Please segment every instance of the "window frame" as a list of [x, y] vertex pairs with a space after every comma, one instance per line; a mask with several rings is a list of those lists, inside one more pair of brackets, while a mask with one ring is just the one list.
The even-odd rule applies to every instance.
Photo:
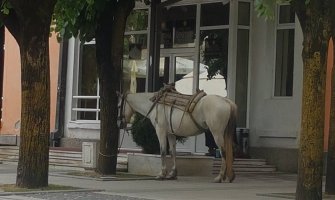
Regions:
[[293, 55], [292, 84], [292, 95], [276, 95], [276, 77], [277, 57], [277, 45], [278, 31], [283, 30], [293, 30], [294, 32], [294, 41], [293, 45], [295, 48], [295, 43], [296, 39], [295, 36], [296, 32], [295, 28], [296, 20], [297, 20], [295, 15], [294, 22], [288, 23], [280, 23], [280, 10], [281, 6], [286, 6], [291, 4], [287, 3], [279, 3], [281, 4], [276, 4], [275, 15], [275, 21], [274, 40], [274, 47], [273, 71], [272, 98], [275, 99], [292, 99], [294, 95], [294, 67], [295, 69], [294, 63], [295, 59], [295, 55]]
[[[93, 96], [83, 95], [78, 95], [79, 91], [79, 71], [81, 67], [82, 63], [82, 51], [81, 46], [84, 45], [90, 45], [94, 44], [95, 46], [95, 39], [90, 40], [92, 41], [86, 42], [78, 42], [78, 55], [77, 70], [75, 73], [77, 78], [73, 79], [74, 83], [73, 94], [72, 92], [71, 121], [74, 122], [82, 123], [93, 122], [100, 122], [100, 107], [99, 103], [100, 97], [99, 79], [97, 75], [97, 94]], [[96, 107], [94, 108], [89, 108], [79, 107], [78, 102], [81, 100], [86, 100], [88, 99], [95, 99], [96, 101]], [[80, 119], [78, 118], [78, 114], [81, 112], [96, 112], [95, 119], [96, 120]], [[125, 32], [125, 36], [130, 35], [142, 35], [146, 34], [148, 38], [149, 34], [149, 23], [148, 26], [146, 30], [141, 30], [131, 31]], [[151, 10], [144, 6], [140, 6], [140, 7], [133, 9], [136, 10], [148, 10], [148, 15]], [[148, 24], [150, 20], [148, 17]], [[149, 45], [147, 39], [147, 46]]]

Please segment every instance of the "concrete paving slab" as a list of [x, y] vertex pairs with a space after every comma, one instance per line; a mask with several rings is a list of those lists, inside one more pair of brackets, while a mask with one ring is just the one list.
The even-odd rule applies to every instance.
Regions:
[[[78, 197], [86, 195], [91, 196], [93, 200], [113, 199], [118, 200], [205, 200], [278, 200], [284, 198], [274, 194], [294, 194], [296, 186], [296, 174], [273, 173], [263, 174], [251, 174], [247, 173], [243, 174], [238, 174], [234, 182], [232, 183], [225, 182], [220, 184], [216, 183], [211, 183], [214, 177], [194, 176], [179, 176], [177, 180], [167, 180], [163, 181], [151, 180], [130, 180], [118, 181], [116, 180], [104, 181], [92, 179], [81, 179], [68, 176], [53, 176], [53, 171], [49, 177], [49, 183], [59, 185], [72, 186], [94, 190], [101, 190], [97, 192], [88, 191], [80, 193], [73, 193], [71, 194], [66, 192], [60, 193], [40, 194], [34, 194], [22, 197], [26, 198], [30, 197], [38, 199], [47, 199], [51, 200], [58, 199], [67, 199], [58, 195], [66, 195], [69, 200]], [[13, 166], [1, 164], [0, 167], [0, 184], [15, 183], [16, 174]], [[0, 200], [3, 198], [9, 198], [9, 196], [4, 197], [0, 196]], [[11, 198], [19, 198], [16, 196], [11, 196]], [[330, 197], [327, 199], [335, 199], [335, 197]]]

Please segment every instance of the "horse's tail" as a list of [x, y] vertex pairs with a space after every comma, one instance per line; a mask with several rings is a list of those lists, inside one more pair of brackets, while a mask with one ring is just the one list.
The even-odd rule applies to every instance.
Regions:
[[230, 106], [231, 110], [230, 111], [230, 115], [227, 127], [225, 130], [224, 137], [226, 161], [226, 167], [228, 177], [231, 183], [232, 180], [233, 182], [234, 177], [235, 177], [232, 166], [234, 159], [234, 142], [236, 142], [236, 137], [235, 130], [236, 132], [237, 112], [237, 108], [236, 104], [231, 101], [229, 101]]

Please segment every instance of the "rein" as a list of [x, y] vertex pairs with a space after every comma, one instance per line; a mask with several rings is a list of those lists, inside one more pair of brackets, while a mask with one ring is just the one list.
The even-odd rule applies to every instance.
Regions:
[[125, 106], [127, 102], [126, 98], [127, 98], [128, 93], [127, 92], [121, 95], [121, 103], [119, 113], [118, 119], [120, 122], [118, 125], [120, 129], [124, 129], [128, 128], [126, 126], [125, 111]]

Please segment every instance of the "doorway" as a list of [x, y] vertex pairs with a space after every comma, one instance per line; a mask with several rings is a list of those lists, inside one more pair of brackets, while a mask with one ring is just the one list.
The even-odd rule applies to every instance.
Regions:
[[[159, 70], [160, 78], [160, 86], [162, 87], [164, 82], [164, 84], [169, 84], [174, 83], [190, 73], [194, 71], [195, 65], [195, 56], [194, 52], [189, 51], [193, 49], [180, 50], [182, 49], [169, 49], [167, 50], [161, 50], [160, 59], [160, 66]], [[192, 91], [190, 91], [190, 94], [192, 94]], [[190, 87], [193, 88], [192, 84]]]

